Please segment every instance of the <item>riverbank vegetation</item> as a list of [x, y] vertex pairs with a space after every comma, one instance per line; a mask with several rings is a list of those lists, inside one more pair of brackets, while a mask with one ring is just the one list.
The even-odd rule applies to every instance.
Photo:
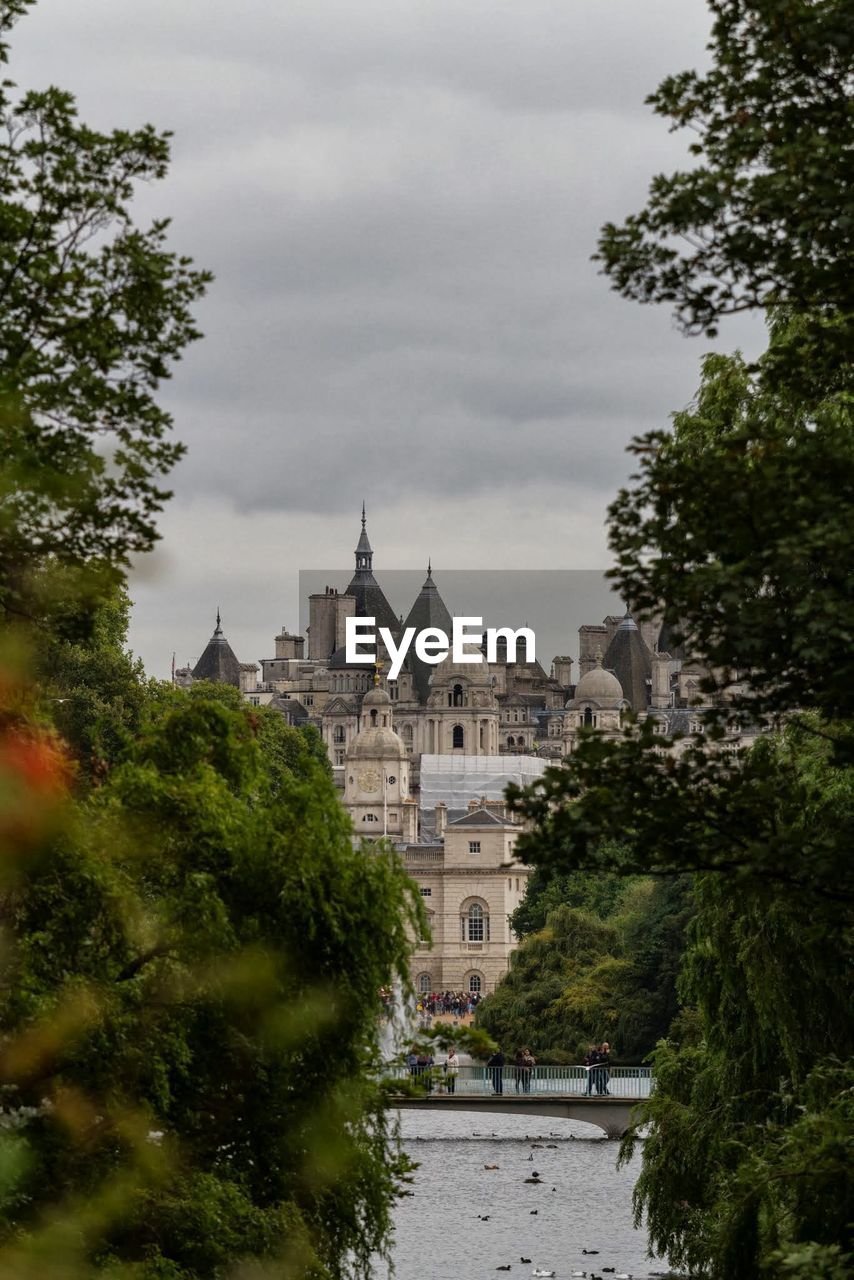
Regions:
[[513, 917], [513, 925], [522, 940], [507, 976], [477, 1009], [477, 1023], [510, 1054], [527, 1045], [542, 1064], [581, 1063], [591, 1044], [609, 1041], [615, 1062], [638, 1064], [645, 1061], [658, 1040], [665, 1035], [678, 1009], [676, 986], [692, 905], [689, 878], [675, 878], [660, 882], [644, 877], [592, 876], [581, 873], [551, 876], [543, 870], [535, 872], [525, 898]]
[[[535, 826], [519, 852], [550, 875], [692, 876], [694, 908], [678, 988], [683, 1007], [653, 1056], [658, 1086], [638, 1118], [647, 1131], [635, 1203], [655, 1246], [675, 1265], [716, 1280], [792, 1277], [840, 1280], [854, 1268], [851, 969], [854, 719], [854, 433], [851, 364], [854, 341], [851, 70], [854, 14], [842, 3], [711, 0], [714, 22], [711, 69], [669, 77], [650, 101], [674, 128], [690, 127], [695, 168], [654, 180], [644, 211], [603, 231], [599, 258], [615, 287], [630, 299], [667, 302], [687, 332], [713, 334], [727, 315], [754, 307], [768, 316], [769, 349], [754, 365], [737, 354], [707, 356], [696, 400], [665, 429], [635, 441], [639, 472], [610, 507], [615, 583], [637, 612], [662, 615], [677, 643], [709, 668], [703, 700], [726, 699], [677, 758], [661, 751], [662, 739], [641, 727], [609, 743], [589, 734], [566, 764], [513, 800]], [[760, 723], [767, 732], [749, 752], [723, 750], [723, 730]], [[630, 1136], [625, 1158], [640, 1145]]]

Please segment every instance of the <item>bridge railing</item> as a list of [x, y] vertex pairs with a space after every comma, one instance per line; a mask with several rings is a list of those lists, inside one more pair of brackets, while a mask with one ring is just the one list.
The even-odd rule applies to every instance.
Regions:
[[634, 1100], [648, 1097], [652, 1088], [651, 1068], [613, 1066], [606, 1068], [579, 1065], [561, 1066], [537, 1066], [529, 1070], [510, 1065], [499, 1068], [479, 1064], [460, 1066], [455, 1075], [447, 1072], [443, 1065], [426, 1068], [395, 1067], [393, 1078], [405, 1079], [430, 1091], [447, 1095], [487, 1095], [500, 1092], [511, 1096], [609, 1096]]

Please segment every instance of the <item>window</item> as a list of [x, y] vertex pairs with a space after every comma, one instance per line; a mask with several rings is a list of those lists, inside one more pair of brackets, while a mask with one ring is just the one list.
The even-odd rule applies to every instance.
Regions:
[[336, 749], [334, 754], [335, 756], [335, 766], [343, 766], [345, 762], [345, 753], [343, 749]]
[[507, 746], [512, 748], [515, 744], [515, 739], [512, 735], [507, 737]]
[[489, 941], [489, 916], [480, 903], [476, 902], [470, 905], [467, 912], [462, 918], [461, 922], [464, 941], [475, 943]]
[[397, 812], [389, 812], [388, 816], [389, 822], [393, 823], [397, 823]]
[[305, 706], [313, 706], [314, 702], [313, 694], [305, 694], [302, 700]]
[[364, 820], [365, 822], [372, 823], [378, 821], [377, 815], [371, 813], [365, 814]]
[[455, 749], [464, 749], [464, 730], [462, 725], [454, 725], [452, 732], [452, 747]]
[[585, 726], [593, 726], [593, 715], [590, 707], [587, 707], [584, 712], [583, 722]]
[[394, 701], [398, 699], [398, 686], [396, 681], [389, 681], [387, 686], [390, 699]]
[[469, 841], [469, 854], [479, 854], [481, 851], [481, 843], [478, 839], [478, 841]]
[[344, 727], [339, 725], [334, 728], [333, 735], [333, 742], [337, 744], [343, 744], [346, 740], [346, 735]]
[[428, 887], [420, 887], [420, 893], [422, 897], [428, 897], [432, 896], [432, 888]]
[[480, 993], [482, 989], [482, 980], [480, 974], [472, 974], [469, 978], [468, 987], [470, 993]]
[[421, 994], [429, 994], [432, 990], [432, 976], [428, 973], [421, 973], [418, 978], [418, 989]]
[[464, 694], [462, 684], [455, 684], [453, 687], [453, 699], [452, 706], [464, 706]]

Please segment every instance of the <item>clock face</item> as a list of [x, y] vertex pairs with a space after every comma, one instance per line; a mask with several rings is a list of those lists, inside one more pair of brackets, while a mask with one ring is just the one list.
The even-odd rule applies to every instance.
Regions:
[[382, 779], [379, 773], [372, 769], [366, 769], [358, 775], [358, 783], [361, 790], [370, 793], [377, 792], [380, 788]]

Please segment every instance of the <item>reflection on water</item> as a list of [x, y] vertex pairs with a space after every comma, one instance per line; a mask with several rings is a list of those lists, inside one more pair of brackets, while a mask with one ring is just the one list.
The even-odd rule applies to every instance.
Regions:
[[[603, 1266], [637, 1278], [667, 1274], [665, 1264], [648, 1260], [646, 1234], [633, 1228], [631, 1197], [640, 1161], [618, 1171], [615, 1167], [618, 1144], [601, 1138], [600, 1131], [578, 1122], [528, 1116], [407, 1112], [402, 1113], [402, 1130], [408, 1154], [420, 1164], [411, 1192], [397, 1207], [394, 1255], [397, 1280], [496, 1280], [496, 1268], [510, 1266], [509, 1278], [530, 1277], [534, 1267], [555, 1272], [556, 1280], [568, 1280], [574, 1274], [601, 1275]], [[525, 1182], [537, 1172], [541, 1184]]]

